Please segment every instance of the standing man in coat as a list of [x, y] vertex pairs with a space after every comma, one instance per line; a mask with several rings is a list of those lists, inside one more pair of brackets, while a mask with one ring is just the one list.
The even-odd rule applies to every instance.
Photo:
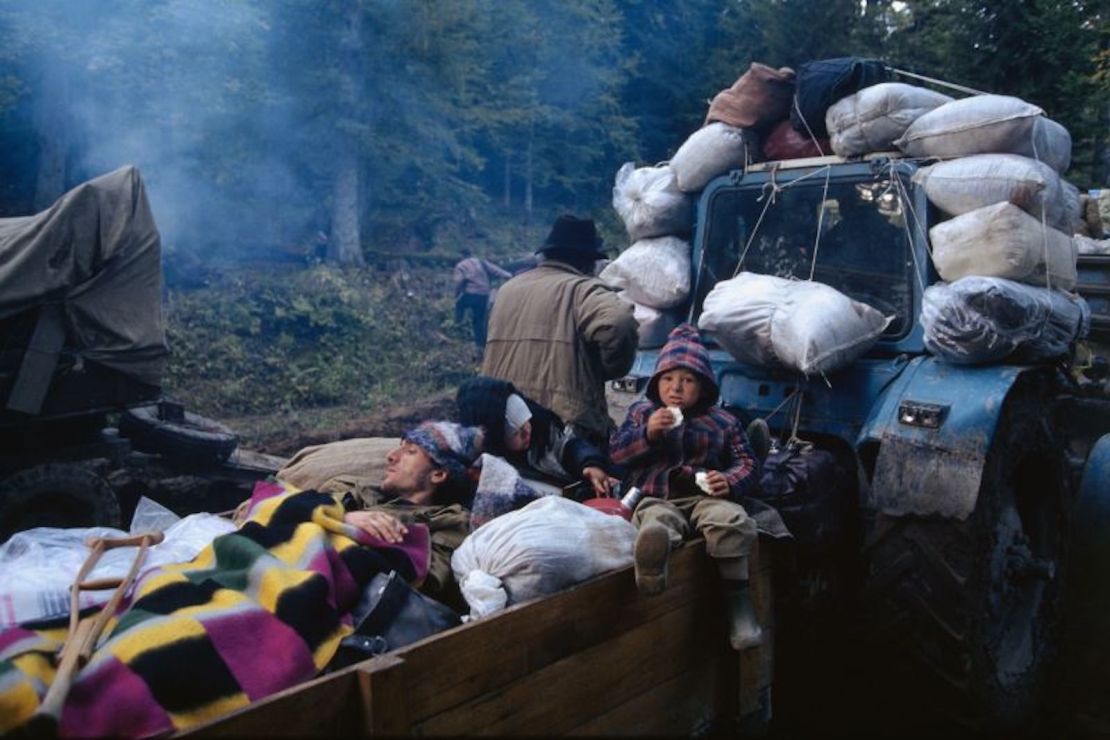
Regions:
[[594, 222], [569, 215], [558, 216], [544, 244], [537, 251], [542, 260], [537, 267], [513, 278], [501, 287], [490, 320], [488, 346], [480, 372], [485, 375], [510, 381], [526, 396], [555, 412], [576, 433], [603, 450], [607, 449], [609, 435], [615, 425], [608, 414], [604, 381], [621, 377], [631, 368], [637, 346], [637, 327], [631, 304], [619, 299], [615, 291], [593, 276], [595, 261], [604, 256]]
[[462, 323], [464, 312], [470, 310], [475, 344], [479, 354], [484, 350], [487, 334], [487, 311], [491, 288], [491, 280], [496, 277], [506, 279], [511, 278], [512, 274], [490, 261], [473, 256], [469, 249], [462, 249], [463, 258], [454, 266], [453, 279], [456, 299], [455, 312], [455, 323]]

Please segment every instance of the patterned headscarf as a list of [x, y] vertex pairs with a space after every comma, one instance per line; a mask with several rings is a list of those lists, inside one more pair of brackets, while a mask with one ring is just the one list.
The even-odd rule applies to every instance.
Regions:
[[476, 461], [482, 450], [482, 431], [476, 427], [470, 427], [447, 421], [428, 421], [405, 433], [403, 439], [409, 441], [423, 449], [436, 465], [446, 470], [450, 477], [458, 481], [467, 481], [467, 469]]

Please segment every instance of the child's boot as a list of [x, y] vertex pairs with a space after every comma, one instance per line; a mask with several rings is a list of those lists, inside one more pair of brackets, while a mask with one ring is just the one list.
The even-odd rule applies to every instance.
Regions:
[[634, 553], [635, 577], [638, 590], [645, 595], [654, 595], [660, 593], [666, 589], [667, 565], [670, 548], [669, 534], [666, 528], [657, 523], [647, 523], [639, 529], [635, 542]]
[[726, 615], [729, 627], [729, 638], [731, 647], [736, 650], [743, 650], [763, 644], [763, 633], [754, 608], [748, 580], [723, 580]]

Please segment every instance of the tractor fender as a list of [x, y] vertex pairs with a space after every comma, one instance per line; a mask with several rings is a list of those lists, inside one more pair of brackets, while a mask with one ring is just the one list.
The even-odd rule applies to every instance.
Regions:
[[929, 356], [915, 358], [881, 395], [857, 440], [857, 449], [878, 444], [872, 479], [863, 503], [869, 509], [893, 516], [920, 515], [966, 519], [974, 511], [985, 464], [1007, 396], [1020, 376], [1032, 368], [1006, 365], [966, 366], [947, 364]]
[[1085, 556], [1079, 556], [1081, 561], [1093, 563], [1108, 563], [1110, 559], [1105, 559], [1110, 553], [1110, 432], [1101, 436], [1093, 446], [1086, 460], [1073, 513], [1074, 524], [1072, 542], [1073, 552], [1101, 552], [1100, 559], [1088, 561]]

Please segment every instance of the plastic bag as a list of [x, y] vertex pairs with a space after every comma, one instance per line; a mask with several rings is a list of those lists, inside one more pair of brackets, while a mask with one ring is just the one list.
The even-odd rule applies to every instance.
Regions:
[[1052, 360], [1067, 353], [1072, 343], [1086, 336], [1090, 326], [1090, 310], [1085, 300], [1059, 291], [1031, 286], [1000, 278], [971, 276], [950, 284], [940, 283], [928, 287], [923, 295], [922, 320], [926, 348], [946, 361], [958, 364], [980, 364], [1006, 359], [1015, 363], [1031, 363]]
[[952, 281], [971, 275], [1006, 278], [1044, 287], [1052, 287], [1067, 290], [1073, 288], [1077, 279], [1075, 242], [1070, 236], [1046, 226], [1011, 203], [1005, 202], [978, 209], [941, 223], [929, 230], [934, 265], [943, 280]]
[[953, 100], [949, 96], [913, 85], [892, 82], [871, 85], [830, 105], [826, 114], [826, 124], [832, 150], [838, 155], [846, 157], [894, 149], [894, 141], [904, 134], [909, 125], [925, 113]]
[[736, 360], [760, 366], [793, 368], [809, 375], [827, 373], [856, 359], [874, 344], [892, 319], [884, 316], [876, 309], [854, 300], [827, 285], [809, 281], [792, 281], [772, 276], [743, 272], [735, 278], [717, 283], [705, 299], [697, 327], [711, 334]]
[[673, 236], [639, 240], [623, 252], [603, 269], [599, 276], [607, 285], [625, 291], [631, 301], [656, 309], [670, 308], [682, 304], [690, 295], [691, 247], [688, 242]]
[[1083, 255], [1110, 255], [1110, 238], [1106, 239], [1098, 240], [1079, 235], [1074, 236], [1078, 254]]
[[669, 165], [654, 167], [635, 168], [634, 163], [628, 162], [621, 167], [616, 176], [612, 204], [623, 222], [630, 238], [634, 241], [645, 238], [688, 233], [693, 225], [693, 202], [691, 197], [678, 189], [673, 171]]
[[1015, 97], [995, 95], [981, 95], [947, 103], [919, 117], [895, 143], [907, 155], [921, 157], [954, 157], [985, 153], [1010, 153], [1024, 155], [1046, 163], [1059, 173], [1066, 171], [1071, 158], [1071, 137], [1063, 126], [1044, 117], [1042, 109]]
[[1039, 220], [1043, 217], [1048, 225], [1072, 235], [1079, 226], [1079, 194], [1076, 188], [1062, 180], [1054, 169], [1043, 163], [1024, 156], [1012, 154], [980, 154], [942, 162], [920, 169], [913, 175], [913, 181], [922, 187], [930, 201], [947, 214], [960, 215], [995, 203], [1010, 202]]
[[625, 290], [617, 295], [633, 305], [633, 315], [638, 324], [638, 347], [642, 349], [660, 347], [665, 343], [670, 331], [681, 322], [681, 317], [674, 311], [657, 309], [637, 303], [630, 298]]
[[[102, 527], [86, 528], [52, 528], [42, 527], [16, 533], [0, 547], [0, 628], [37, 619], [66, 616], [69, 611], [69, 588], [91, 550], [84, 542], [91, 537], [128, 537], [128, 533], [118, 529]], [[166, 564], [188, 562], [217, 537], [235, 529], [234, 523], [213, 514], [202, 513], [186, 516], [165, 529], [163, 542], [149, 548], [143, 570]], [[106, 550], [88, 578], [122, 578], [130, 568], [138, 549], [134, 546]], [[81, 591], [80, 608], [104, 603], [111, 597], [112, 590]]]
[[500, 517], [470, 534], [452, 555], [452, 569], [474, 617], [484, 616], [508, 605], [556, 592], [604, 572], [631, 564], [636, 528], [622, 518], [605, 514], [568, 499], [551, 496], [533, 502], [519, 510]]
[[745, 167], [748, 161], [748, 145], [744, 130], [718, 122], [706, 125], [687, 138], [669, 162], [680, 191], [687, 193], [700, 191], [714, 178], [731, 170]]

